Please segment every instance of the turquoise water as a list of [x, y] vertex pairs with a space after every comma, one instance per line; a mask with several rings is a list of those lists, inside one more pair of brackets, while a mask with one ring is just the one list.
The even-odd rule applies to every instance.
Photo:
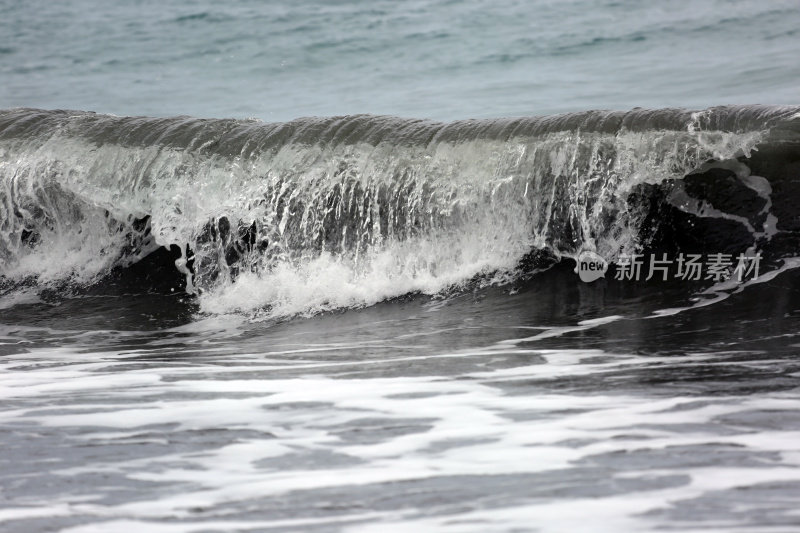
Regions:
[[18, 106], [88, 110], [123, 115], [222, 117], [285, 121], [302, 116], [368, 113], [447, 120], [477, 117], [526, 116], [592, 109], [681, 106], [699, 108], [725, 104], [795, 104], [800, 86], [800, 8], [796, 1], [691, 1], [659, 2], [574, 0], [560, 1], [446, 1], [260, 2], [236, 0], [222, 4], [208, 1], [64, 2], [2, 0], [0, 4], [0, 109]]

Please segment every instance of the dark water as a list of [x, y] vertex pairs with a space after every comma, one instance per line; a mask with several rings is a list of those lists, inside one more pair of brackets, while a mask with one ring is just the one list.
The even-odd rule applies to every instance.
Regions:
[[[70, 299], [3, 310], [2, 392], [4, 525], [6, 531], [253, 530], [470, 530], [706, 530], [789, 531], [797, 527], [796, 502], [800, 494], [797, 447], [798, 301], [796, 271], [789, 271], [711, 305], [653, 318], [658, 307], [686, 304], [687, 288], [663, 283], [635, 287], [611, 280], [582, 285], [568, 267], [558, 267], [517, 286], [469, 291], [443, 298], [411, 297], [367, 308], [271, 323], [236, 317], [197, 317], [171, 296], [122, 295]], [[585, 516], [603, 518], [587, 527]]]
[[[475, 532], [654, 531], [794, 532], [800, 529], [799, 296], [800, 256], [800, 109], [797, 105], [800, 12], [793, 1], [613, 2], [481, 2], [227, 2], [0, 2], [0, 316], [0, 530], [12, 532], [403, 531]], [[624, 277], [625, 263], [640, 254], [641, 275]], [[696, 278], [683, 269], [692, 257], [703, 270]], [[654, 259], [669, 262], [666, 273], [648, 271]]]
[[[3, 229], [0, 328], [3, 528], [9, 531], [407, 531], [565, 531], [719, 530], [790, 531], [798, 526], [795, 503], [800, 495], [797, 415], [798, 332], [796, 175], [800, 165], [797, 108], [752, 106], [695, 111], [663, 110], [444, 123], [366, 116], [300, 120], [285, 124], [228, 120], [121, 118], [77, 112], [13, 110], [0, 114]], [[577, 276], [577, 265], [589, 259], [608, 271], [590, 284]], [[691, 256], [700, 260], [701, 275], [678, 271]], [[641, 276], [623, 274], [637, 253], [643, 260]], [[730, 261], [723, 274], [713, 274], [713, 256]], [[654, 258], [669, 262], [665, 273], [649, 272]]]

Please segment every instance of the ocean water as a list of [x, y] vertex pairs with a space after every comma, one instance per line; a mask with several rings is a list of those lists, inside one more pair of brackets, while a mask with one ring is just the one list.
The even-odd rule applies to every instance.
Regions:
[[61, 2], [4, 0], [0, 5], [0, 29], [4, 38], [0, 50], [0, 100], [5, 108], [14, 106], [87, 110], [125, 115], [257, 118], [266, 121], [287, 121], [303, 116], [324, 116], [368, 113], [443, 120], [541, 115], [584, 110], [679, 107], [702, 108], [726, 104], [797, 104], [798, 7], [796, 1], [677, 0], [669, 3], [573, 0], [352, 1], [188, 1], [162, 2], [151, 0], [96, 2], [76, 0]]
[[439, 531], [443, 532], [690, 531], [792, 532], [800, 529], [800, 291], [800, 32], [800, 6], [795, 2], [720, 1], [647, 3], [621, 1], [259, 2], [0, 2], [0, 531], [16, 532]]

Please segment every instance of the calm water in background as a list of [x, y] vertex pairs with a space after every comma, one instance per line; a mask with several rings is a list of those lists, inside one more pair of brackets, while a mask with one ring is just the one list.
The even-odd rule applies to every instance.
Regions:
[[125, 115], [229, 117], [282, 121], [304, 116], [368, 113], [448, 120], [476, 117], [525, 116], [591, 109], [645, 107], [705, 107], [733, 103], [796, 104], [799, 72], [798, 7], [796, 1], [681, 1], [666, 3], [619, 1], [505, 1], [315, 2], [197, 1], [175, 2], [50, 2], [0, 2], [0, 101], [3, 108], [18, 106], [88, 110]]
[[[302, 317], [209, 312], [185, 294], [155, 294], [145, 280], [60, 292], [57, 286], [4, 292], [0, 302], [0, 529], [6, 531], [468, 531], [796, 531], [800, 524], [800, 447], [797, 271], [789, 268], [752, 285], [702, 294], [709, 284], [602, 282], [585, 285], [563, 264], [546, 272], [496, 286], [472, 284], [434, 296], [411, 294], [363, 308], [372, 297], [358, 294], [353, 308]], [[120, 115], [250, 117], [276, 122], [303, 116], [366, 113], [440, 119], [530, 115], [603, 108], [706, 106], [734, 103], [796, 104], [800, 77], [800, 8], [796, 2], [461, 2], [111, 3], [0, 2], [0, 109], [18, 106], [89, 110]], [[343, 283], [331, 276], [314, 289]]]

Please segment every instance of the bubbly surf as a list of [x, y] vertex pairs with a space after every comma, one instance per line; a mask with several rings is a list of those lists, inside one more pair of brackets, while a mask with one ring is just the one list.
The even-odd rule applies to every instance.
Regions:
[[[0, 2], [0, 419], [0, 530], [10, 533], [370, 532], [793, 532], [799, 529], [800, 461], [798, 454], [800, 287], [800, 109], [797, 105], [800, 12], [791, 0], [553, 1], [276, 2], [268, 1]], [[760, 271], [744, 279], [682, 278], [672, 264], [669, 276], [620, 277], [630, 255], [672, 260], [760, 254]]]
[[[571, 259], [587, 249], [613, 261], [621, 254], [645, 249], [659, 229], [647, 224], [655, 203], [673, 206], [694, 217], [737, 222], [752, 236], [751, 245], [768, 243], [782, 224], [772, 209], [770, 177], [753, 176], [747, 164], [752, 152], [797, 142], [798, 108], [753, 106], [689, 111], [676, 109], [621, 112], [597, 111], [549, 117], [466, 121], [447, 123], [373, 116], [298, 119], [289, 123], [181, 118], [129, 118], [78, 112], [19, 109], [0, 113], [1, 194], [4, 224], [0, 246], [5, 286], [92, 285], [116, 269], [126, 269], [159, 249], [178, 251], [174, 266], [184, 279], [179, 289], [198, 296], [202, 310], [213, 313], [242, 312], [276, 317], [363, 306], [411, 293], [433, 295], [479, 283], [504, 283], [528, 273], [533, 267], [525, 262], [533, 253]], [[683, 185], [687, 176], [721, 168], [764, 202], [761, 211], [750, 218], [693, 197]]]

